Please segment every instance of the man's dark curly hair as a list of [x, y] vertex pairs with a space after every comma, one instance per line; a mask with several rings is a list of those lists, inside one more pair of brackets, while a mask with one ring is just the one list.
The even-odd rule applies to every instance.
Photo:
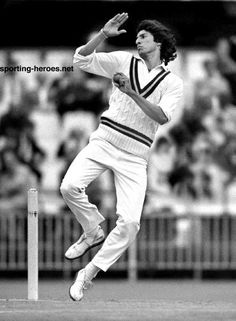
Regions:
[[148, 31], [149, 32], [153, 35], [154, 39], [155, 42], [159, 42], [161, 43], [160, 56], [161, 61], [163, 61], [165, 65], [166, 65], [177, 57], [176, 48], [176, 40], [174, 35], [170, 29], [169, 29], [161, 23], [156, 20], [142, 20], [139, 24], [136, 30], [137, 33], [142, 30]]

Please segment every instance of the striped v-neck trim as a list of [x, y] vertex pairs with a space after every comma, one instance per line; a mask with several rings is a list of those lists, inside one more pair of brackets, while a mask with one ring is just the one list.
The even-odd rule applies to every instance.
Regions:
[[130, 81], [132, 89], [145, 98], [147, 98], [155, 89], [160, 83], [170, 72], [171, 71], [166, 71], [162, 66], [162, 70], [143, 88], [142, 89], [139, 82], [138, 73], [138, 59], [133, 56], [131, 59], [130, 68], [130, 72], [129, 70], [130, 76]]

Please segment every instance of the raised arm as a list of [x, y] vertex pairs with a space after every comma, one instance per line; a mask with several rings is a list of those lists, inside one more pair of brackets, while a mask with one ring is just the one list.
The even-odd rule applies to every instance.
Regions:
[[81, 55], [86, 56], [92, 53], [102, 41], [104, 41], [106, 38], [118, 36], [124, 33], [126, 33], [126, 30], [122, 29], [123, 30], [118, 30], [123, 23], [128, 19], [128, 13], [120, 13], [122, 14], [118, 14], [109, 20], [95, 37], [91, 39], [88, 43], [83, 46], [78, 53]]

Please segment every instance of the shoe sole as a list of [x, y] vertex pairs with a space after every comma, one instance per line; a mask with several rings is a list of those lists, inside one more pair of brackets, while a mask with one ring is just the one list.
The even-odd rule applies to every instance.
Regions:
[[67, 258], [69, 257], [65, 256], [66, 259], [71, 261], [79, 258], [86, 254], [89, 250], [95, 247], [100, 245], [101, 244], [105, 241], [105, 236], [103, 240], [99, 242], [94, 244], [86, 249], [81, 255], [73, 258]]

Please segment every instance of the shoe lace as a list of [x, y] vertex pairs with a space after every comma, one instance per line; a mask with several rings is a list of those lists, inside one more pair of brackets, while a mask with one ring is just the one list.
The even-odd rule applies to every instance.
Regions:
[[93, 286], [93, 282], [90, 280], [86, 279], [86, 275], [85, 273], [83, 280], [79, 279], [75, 279], [77, 280], [75, 281], [79, 286], [80, 287], [81, 287], [86, 290], [91, 288]]

